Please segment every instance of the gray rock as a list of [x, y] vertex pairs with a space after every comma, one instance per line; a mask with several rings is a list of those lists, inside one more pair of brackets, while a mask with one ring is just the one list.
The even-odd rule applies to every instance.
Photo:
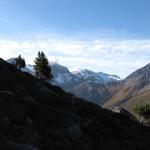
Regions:
[[10, 129], [12, 124], [11, 123], [10, 119], [6, 117], [2, 117], [0, 120], [0, 129], [5, 132], [8, 131], [10, 130], [8, 129]]
[[82, 137], [83, 133], [79, 126], [78, 125], [74, 125], [70, 127], [69, 126], [68, 132], [70, 140], [71, 139], [75, 141]]
[[39, 150], [37, 148], [32, 145], [28, 144], [21, 143], [11, 142], [10, 141], [9, 145], [12, 149], [19, 150]]
[[5, 90], [1, 90], [0, 93], [0, 97], [1, 99], [9, 101], [13, 101], [14, 100], [14, 96], [13, 92]]
[[25, 95], [27, 96], [24, 96], [20, 99], [23, 100], [25, 102], [29, 102], [33, 104], [37, 104], [37, 103], [33, 97], [29, 95]]
[[38, 149], [33, 146], [28, 144], [23, 144], [21, 145], [20, 146], [20, 150], [36, 150]]

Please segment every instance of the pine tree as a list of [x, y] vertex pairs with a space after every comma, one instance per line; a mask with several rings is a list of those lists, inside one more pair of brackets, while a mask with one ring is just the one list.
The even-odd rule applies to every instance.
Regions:
[[51, 80], [53, 77], [51, 73], [51, 69], [49, 65], [48, 60], [44, 53], [39, 51], [38, 53], [38, 57], [35, 58], [34, 63], [35, 61], [34, 69], [36, 72], [36, 76], [40, 79], [42, 79], [45, 80], [43, 79], [47, 80], [47, 79]]
[[18, 69], [25, 68], [26, 64], [25, 59], [20, 56], [22, 55], [20, 55], [16, 58], [15, 59], [15, 65]]

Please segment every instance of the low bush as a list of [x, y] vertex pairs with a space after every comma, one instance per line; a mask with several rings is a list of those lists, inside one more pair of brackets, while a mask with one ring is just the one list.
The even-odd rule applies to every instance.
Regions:
[[150, 104], [137, 104], [134, 108], [134, 112], [139, 115], [145, 117], [150, 117]]

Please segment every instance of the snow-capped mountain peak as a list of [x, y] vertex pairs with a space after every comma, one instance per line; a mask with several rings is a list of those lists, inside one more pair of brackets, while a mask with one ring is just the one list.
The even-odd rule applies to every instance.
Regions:
[[74, 74], [80, 77], [87, 78], [90, 76], [94, 75], [94, 72], [87, 69], [81, 69], [77, 71], [73, 71], [72, 74]]
[[120, 80], [122, 79], [120, 77], [116, 75], [112, 75], [101, 72], [94, 72], [90, 70], [86, 69], [81, 69], [83, 70], [79, 69], [81, 70], [71, 72], [81, 78], [87, 79], [90, 78], [91, 79], [92, 77], [95, 81], [95, 79], [100, 82], [102, 82], [102, 79], [104, 83], [105, 83], [113, 81]]

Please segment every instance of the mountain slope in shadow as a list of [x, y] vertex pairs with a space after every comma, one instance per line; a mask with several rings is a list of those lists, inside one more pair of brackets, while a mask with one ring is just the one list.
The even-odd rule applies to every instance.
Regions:
[[150, 147], [150, 129], [139, 124], [135, 121], [122, 114], [112, 112], [102, 108], [97, 105], [76, 97], [72, 94], [66, 93], [60, 88], [39, 80], [27, 73], [24, 73], [18, 70], [12, 65], [0, 59], [0, 149], [9, 150], [73, 150], [101, 150], [148, 150]]

